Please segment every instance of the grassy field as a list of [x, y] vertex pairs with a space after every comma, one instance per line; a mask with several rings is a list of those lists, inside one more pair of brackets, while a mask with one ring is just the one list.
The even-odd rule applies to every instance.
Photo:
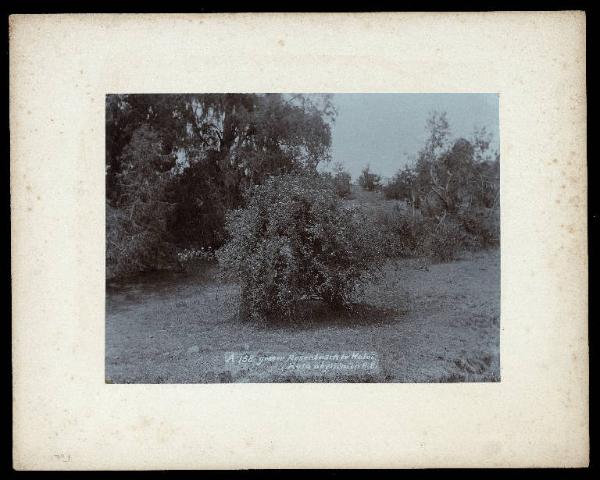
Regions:
[[[306, 303], [303, 318], [292, 324], [257, 324], [238, 318], [239, 289], [236, 285], [218, 283], [215, 279], [216, 265], [208, 264], [194, 273], [163, 273], [141, 277], [125, 283], [107, 285], [106, 314], [106, 381], [112, 383], [190, 383], [292, 381], [414, 382], [478, 382], [499, 381], [500, 256], [498, 249], [466, 254], [451, 263], [428, 264], [421, 260], [388, 261], [382, 280], [368, 286], [353, 317], [331, 311], [317, 302]], [[378, 372], [358, 375], [310, 377], [287, 373], [274, 376], [258, 369], [230, 369], [224, 359], [228, 351], [293, 353], [302, 352], [372, 351], [379, 355]]]

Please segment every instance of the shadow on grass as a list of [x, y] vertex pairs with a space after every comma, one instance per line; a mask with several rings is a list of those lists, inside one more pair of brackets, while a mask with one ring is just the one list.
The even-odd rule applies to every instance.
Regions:
[[117, 279], [106, 280], [106, 290], [107, 294], [122, 294], [127, 295], [134, 299], [139, 295], [158, 294], [162, 295], [171, 294], [177, 294], [181, 288], [187, 285], [198, 286], [217, 282], [218, 278], [217, 274], [218, 266], [215, 261], [204, 261], [202, 262], [196, 262], [192, 268], [184, 269], [160, 270], [146, 272], [134, 274]]
[[[345, 309], [335, 308], [319, 300], [303, 300], [296, 314], [292, 318], [272, 317], [261, 322], [255, 322], [256, 328], [269, 330], [276, 329], [308, 330], [313, 328], [334, 327], [371, 326], [386, 325], [397, 321], [408, 312], [402, 309], [388, 308], [379, 307], [364, 303], [356, 303]], [[240, 318], [239, 321], [253, 323], [253, 321]]]

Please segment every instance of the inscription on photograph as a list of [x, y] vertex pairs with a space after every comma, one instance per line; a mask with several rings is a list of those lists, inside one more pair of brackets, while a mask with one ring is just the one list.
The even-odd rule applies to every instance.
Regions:
[[348, 376], [369, 378], [380, 374], [378, 356], [376, 352], [367, 352], [357, 351], [318, 353], [298, 352], [257, 352], [225, 352], [224, 357], [224, 369], [231, 372], [234, 377], [244, 377], [247, 373], [252, 377], [262, 377], [271, 378], [297, 376], [306, 380], [312, 377], [334, 378], [341, 379]]

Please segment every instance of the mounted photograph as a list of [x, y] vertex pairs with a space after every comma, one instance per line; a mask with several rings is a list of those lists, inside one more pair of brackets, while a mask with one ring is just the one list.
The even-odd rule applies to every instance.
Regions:
[[500, 382], [500, 158], [499, 95], [495, 93], [248, 93], [118, 94], [106, 94], [106, 225], [105, 382], [109, 384], [330, 382], [389, 383]]

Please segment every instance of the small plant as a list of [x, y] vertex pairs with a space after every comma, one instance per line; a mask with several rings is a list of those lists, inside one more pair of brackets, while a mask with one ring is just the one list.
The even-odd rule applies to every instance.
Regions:
[[238, 281], [241, 285], [241, 314], [246, 317], [262, 319], [278, 316], [289, 319], [294, 315], [301, 301], [311, 298], [320, 299], [335, 307], [347, 308], [351, 306], [353, 296], [363, 283], [377, 274], [384, 257], [378, 229], [360, 210], [344, 206], [331, 183], [319, 176], [284, 175], [270, 178], [262, 185], [253, 187], [246, 193], [246, 207], [227, 214], [226, 229], [230, 237], [227, 243], [216, 253], [224, 276]]

